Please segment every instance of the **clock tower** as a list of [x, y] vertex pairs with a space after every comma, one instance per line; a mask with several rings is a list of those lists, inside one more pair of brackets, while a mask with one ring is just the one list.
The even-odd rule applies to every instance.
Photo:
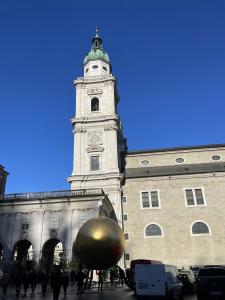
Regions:
[[83, 77], [80, 77], [73, 81], [76, 91], [76, 112], [75, 116], [71, 121], [73, 126], [74, 140], [74, 162], [72, 175], [68, 179], [73, 190], [78, 189], [103, 188], [113, 206], [120, 225], [122, 221], [121, 206], [121, 187], [123, 176], [123, 163], [122, 158], [127, 149], [126, 140], [123, 136], [121, 123], [117, 111], [117, 107], [119, 100], [117, 89], [116, 78], [112, 74], [112, 70], [110, 60], [108, 55], [103, 49], [102, 40], [99, 36], [97, 29], [96, 34], [92, 41], [91, 49], [84, 59], [83, 71], [84, 71]]

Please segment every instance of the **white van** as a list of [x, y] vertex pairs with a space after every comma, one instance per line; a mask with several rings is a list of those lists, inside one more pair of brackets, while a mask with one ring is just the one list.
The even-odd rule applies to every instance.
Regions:
[[137, 296], [157, 296], [164, 297], [167, 299], [183, 299], [183, 286], [178, 276], [178, 271], [176, 267], [171, 265], [159, 264], [135, 264], [134, 277], [136, 285], [135, 286], [135, 292]]

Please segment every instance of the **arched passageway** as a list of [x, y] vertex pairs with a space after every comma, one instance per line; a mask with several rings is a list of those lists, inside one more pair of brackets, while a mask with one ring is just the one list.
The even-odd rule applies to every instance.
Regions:
[[26, 263], [24, 262], [29, 261], [33, 260], [33, 248], [31, 242], [27, 240], [20, 240], [14, 245], [12, 253], [12, 260], [15, 261], [22, 263]]
[[1, 243], [0, 245], [0, 261], [4, 260], [3, 259], [3, 247]]
[[55, 265], [59, 265], [61, 261], [63, 254], [63, 244], [57, 239], [53, 238], [45, 242], [44, 246], [43, 244], [42, 255], [42, 259], [44, 266], [46, 270], [51, 270], [53, 264]]
[[76, 244], [74, 241], [72, 249], [71, 263], [71, 267], [72, 269], [77, 271], [79, 268], [81, 262], [77, 254], [76, 248]]

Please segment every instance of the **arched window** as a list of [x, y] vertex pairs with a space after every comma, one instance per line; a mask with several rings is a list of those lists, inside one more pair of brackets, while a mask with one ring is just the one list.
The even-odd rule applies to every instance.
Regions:
[[91, 111], [99, 111], [99, 99], [97, 98], [93, 98], [91, 101]]
[[155, 224], [151, 224], [147, 226], [145, 230], [145, 235], [146, 237], [157, 236], [162, 236], [162, 231], [159, 225]]
[[208, 234], [210, 233], [209, 228], [204, 222], [198, 221], [196, 222], [192, 225], [192, 234], [195, 235], [202, 234], [200, 235], [204, 234]]

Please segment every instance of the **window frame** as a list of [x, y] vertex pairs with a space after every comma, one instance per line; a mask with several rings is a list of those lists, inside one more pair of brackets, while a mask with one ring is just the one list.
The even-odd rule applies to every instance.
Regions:
[[[151, 163], [148, 159], [144, 159], [139, 162], [139, 166], [145, 168], [150, 166]], [[147, 165], [144, 165], [141, 163], [145, 161], [148, 162]]]
[[[129, 235], [129, 233], [127, 232], [124, 233], [124, 238], [126, 241], [130, 240]], [[127, 235], [127, 239], [126, 237]]]
[[[101, 171], [101, 155], [97, 154], [91, 153], [91, 155], [89, 155], [89, 169], [91, 173], [97, 173]], [[92, 157], [98, 157], [99, 159], [99, 169], [95, 170], [92, 170], [91, 167], [91, 161]]]
[[[185, 206], [188, 207], [203, 207], [207, 206], [206, 197], [205, 198], [204, 188], [202, 187], [187, 187], [183, 188], [184, 197], [185, 201]], [[198, 190], [196, 189], [201, 189], [203, 197], [204, 203], [205, 204], [197, 204], [195, 190]], [[194, 199], [194, 205], [188, 205], [186, 194], [186, 190], [192, 190], [193, 195]]]
[[[127, 222], [128, 220], [128, 214], [127, 213], [123, 213], [123, 222]], [[125, 221], [124, 216], [126, 216], [126, 220]]]
[[[100, 101], [98, 97], [92, 97], [90, 100], [90, 112], [93, 113], [99, 113], [100, 111]], [[97, 101], [98, 105], [98, 110], [92, 110], [92, 102], [93, 100], [97, 100], [98, 102]]]
[[[164, 232], [162, 228], [158, 223], [154, 222], [154, 223], [152, 222], [150, 223], [148, 223], [144, 228], [144, 239], [153, 238], [164, 238]], [[146, 235], [146, 230], [148, 226], [149, 226], [151, 225], [156, 225], [160, 228], [161, 232], [161, 235], [149, 236]]]
[[[190, 226], [190, 235], [195, 237], [196, 236], [211, 236], [212, 234], [211, 229], [207, 222], [206, 222], [202, 220], [196, 220], [192, 222]], [[194, 234], [192, 230], [193, 225], [196, 223], [197, 223], [199, 222], [205, 224], [208, 228], [209, 229], [209, 233], [204, 233]]]
[[[127, 204], [127, 200], [127, 196], [121, 196], [121, 200], [122, 204]], [[123, 197], [124, 199], [125, 197], [126, 201], [123, 201]]]
[[[185, 159], [184, 158], [179, 156], [179, 157], [174, 158], [174, 163], [179, 164], [177, 165], [185, 164]], [[177, 162], [176, 160], [178, 159], [183, 159], [183, 161], [181, 162]]]
[[[150, 190], [143, 190], [139, 191], [140, 203], [141, 210], [151, 209], [152, 210], [157, 209], [161, 209], [161, 204], [160, 193], [159, 189], [154, 189]], [[158, 205], [159, 203], [158, 207], [152, 207], [151, 191], [152, 192], [157, 192], [158, 200]], [[143, 207], [142, 197], [142, 193], [148, 193], [149, 197], [149, 202], [150, 206], [148, 207]]]
[[[216, 154], [212, 155], [211, 154], [210, 160], [213, 162], [218, 162], [222, 160], [223, 160], [223, 159], [222, 155]], [[221, 158], [217, 160], [215, 160], [213, 158], [214, 156], [217, 156]]]
[[130, 255], [130, 253], [125, 253], [124, 256], [125, 254], [125, 259], [126, 261], [130, 261], [131, 260]]
[[25, 222], [21, 224], [21, 230], [29, 230], [30, 224], [27, 222]]

